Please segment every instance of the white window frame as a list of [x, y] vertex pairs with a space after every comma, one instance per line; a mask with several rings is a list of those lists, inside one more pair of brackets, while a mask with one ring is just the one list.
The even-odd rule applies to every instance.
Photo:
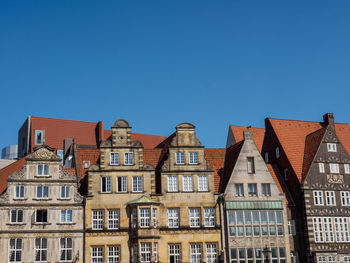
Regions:
[[328, 152], [337, 152], [337, 147], [336, 143], [327, 143], [327, 148]]
[[60, 245], [59, 249], [60, 253], [60, 262], [72, 262], [73, 256], [73, 239], [70, 237], [61, 237], [60, 240]]
[[[112, 177], [108, 176], [101, 176], [100, 183], [100, 192], [103, 193], [111, 193], [112, 191]], [[105, 179], [105, 182], [104, 181]], [[104, 185], [105, 184], [105, 187]]]
[[206, 263], [216, 263], [217, 261], [217, 243], [206, 243]]
[[[44, 134], [44, 130], [35, 130], [34, 134], [35, 138], [35, 145], [43, 145], [45, 142]], [[38, 141], [38, 134], [41, 134], [41, 141]]]
[[326, 203], [327, 206], [336, 206], [336, 202], [335, 193], [334, 191], [325, 191]]
[[132, 179], [132, 192], [143, 192], [143, 177], [141, 176], [133, 176]]
[[177, 175], [169, 175], [167, 176], [168, 192], [178, 192], [178, 179]]
[[339, 173], [339, 164], [337, 163], [330, 163], [329, 165], [330, 169], [330, 173]]
[[124, 165], [134, 165], [134, 153], [132, 152], [125, 152], [124, 155]]
[[[22, 255], [23, 243], [23, 239], [21, 238], [11, 238], [9, 239], [8, 248], [8, 252], [9, 252], [8, 256], [9, 262], [22, 262]], [[12, 241], [13, 239], [14, 246], [11, 246]], [[18, 241], [20, 242], [18, 245]], [[11, 259], [12, 257], [13, 255], [13, 259]]]
[[198, 243], [194, 243], [196, 244], [190, 244], [190, 262], [193, 263], [202, 263], [202, 244]]
[[313, 191], [314, 203], [315, 206], [323, 206], [324, 204], [323, 191], [320, 191], [316, 190], [318, 191]]
[[36, 198], [39, 199], [48, 199], [50, 195], [49, 186], [47, 185], [39, 184], [41, 185], [37, 185], [36, 190]]
[[262, 183], [261, 186], [262, 196], [268, 197], [271, 196], [271, 185], [268, 183]]
[[254, 174], [255, 172], [255, 164], [254, 157], [247, 157], [247, 173], [250, 174]]
[[64, 160], [64, 151], [61, 149], [57, 149], [56, 151], [57, 155], [61, 158], [62, 164]]
[[119, 263], [120, 261], [120, 247], [119, 245], [117, 246], [108, 246], [108, 262], [111, 263]]
[[197, 177], [198, 183], [198, 191], [203, 192], [209, 191], [208, 178], [208, 176], [206, 175], [200, 175]]
[[24, 199], [25, 197], [25, 186], [23, 185], [16, 185], [15, 188], [15, 199]]
[[180, 219], [180, 213], [179, 208], [169, 208], [167, 211], [167, 224], [169, 228], [177, 228], [179, 227]]
[[158, 243], [154, 242], [156, 243], [153, 243], [153, 262], [158, 262]]
[[107, 229], [119, 229], [119, 220], [120, 216], [119, 209], [115, 209], [111, 210], [108, 210], [108, 216]]
[[73, 210], [71, 209], [61, 209], [60, 212], [60, 223], [72, 223], [73, 221]]
[[200, 227], [201, 223], [201, 209], [199, 208], [189, 208], [189, 226], [192, 227]]
[[258, 196], [258, 192], [257, 185], [256, 183], [248, 183], [248, 196]]
[[240, 183], [239, 184], [235, 184], [235, 196], [244, 196], [244, 185]]
[[[15, 223], [19, 224], [23, 223], [24, 217], [24, 210], [22, 209], [11, 209], [10, 212], [10, 223], [13, 224], [17, 224]], [[18, 219], [22, 218], [21, 219], [21, 220]]]
[[313, 225], [314, 235], [315, 243], [323, 243], [324, 241], [323, 224], [323, 222], [322, 217], [313, 217]]
[[97, 246], [99, 247], [91, 247], [91, 262], [94, 263], [102, 263], [103, 261], [103, 247], [101, 246]]
[[[50, 176], [50, 165], [48, 164], [38, 164], [37, 167], [37, 176], [40, 177], [46, 177]], [[38, 168], [41, 167], [41, 169]], [[41, 171], [41, 172], [39, 171], [40, 169]]]
[[340, 192], [341, 196], [341, 202], [342, 206], [350, 206], [350, 191], [342, 191]]
[[70, 199], [70, 186], [68, 185], [64, 185], [59, 189], [61, 189], [60, 198], [63, 199]]
[[110, 165], [117, 166], [115, 165], [120, 165], [120, 159], [119, 152], [110, 152]]
[[168, 245], [169, 253], [169, 262], [171, 262], [171, 258], [173, 257], [174, 261], [172, 262], [176, 263], [180, 263], [181, 261], [181, 245], [179, 244], [170, 244]]
[[215, 208], [204, 208], [204, 226], [207, 227], [215, 227]]
[[151, 215], [151, 209], [149, 208], [139, 208], [139, 224], [140, 228], [148, 228], [150, 227]]
[[92, 229], [95, 230], [102, 230], [104, 226], [104, 211], [102, 210], [93, 210], [92, 213], [92, 222], [91, 220], [92, 225]]
[[319, 172], [321, 173], [325, 173], [325, 170], [324, 163], [319, 163]]
[[350, 165], [348, 164], [344, 164], [344, 173], [346, 174], [350, 174]]
[[151, 242], [141, 242], [140, 245], [140, 262], [143, 263], [147, 263], [151, 262], [152, 256], [152, 247]]
[[[37, 237], [36, 239], [35, 237], [34, 252], [34, 256], [35, 262], [47, 262], [48, 254], [48, 241], [46, 237]], [[39, 244], [36, 243], [38, 242]], [[38, 259], [37, 257], [38, 255]]]
[[198, 161], [198, 152], [189, 152], [189, 164], [196, 164], [200, 163]]
[[296, 231], [295, 220], [288, 220], [288, 225], [289, 235], [294, 236], [296, 235]]
[[191, 175], [185, 175], [182, 177], [183, 181], [183, 191], [186, 192], [193, 192], [193, 176]]
[[174, 163], [182, 165], [185, 164], [185, 153], [183, 152], [176, 152], [175, 154], [175, 158], [176, 162]]
[[127, 176], [117, 176], [117, 180], [116, 181], [117, 185], [116, 188], [118, 193], [123, 193], [127, 192], [128, 188], [127, 187]]

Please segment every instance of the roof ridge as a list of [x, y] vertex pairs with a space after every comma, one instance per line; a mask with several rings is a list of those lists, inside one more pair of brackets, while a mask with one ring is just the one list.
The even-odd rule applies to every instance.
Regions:
[[96, 124], [100, 121], [96, 122], [86, 121], [76, 120], [66, 119], [58, 118], [46, 117], [34, 116], [30, 115], [31, 118], [49, 119], [53, 120], [57, 120], [68, 121], [79, 122], [92, 123]]
[[[317, 123], [321, 124], [324, 122], [320, 121], [316, 121], [302, 120], [285, 119], [275, 118], [267, 117], [266, 119], [273, 120], [291, 121], [303, 122], [312, 123]], [[334, 123], [337, 124], [346, 124], [350, 125], [349, 123], [337, 122]]]

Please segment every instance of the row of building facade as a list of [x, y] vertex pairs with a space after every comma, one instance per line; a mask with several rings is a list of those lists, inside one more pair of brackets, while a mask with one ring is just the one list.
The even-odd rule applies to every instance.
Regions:
[[36, 138], [37, 130], [32, 131], [35, 140], [22, 158], [0, 171], [0, 250], [0, 262], [172, 262], [284, 263], [309, 262], [332, 263], [350, 261], [349, 213], [350, 209], [349, 168], [350, 126], [346, 124], [335, 124], [333, 114], [325, 114], [323, 122], [307, 122], [271, 119], [267, 117], [265, 129], [230, 126], [226, 149], [206, 149], [197, 138], [194, 125], [187, 123], [178, 124], [175, 132], [167, 137], [150, 137], [132, 133], [129, 123], [124, 120], [116, 120], [109, 133], [97, 128], [96, 145], [77, 144], [78, 138], [65, 138], [62, 154], [45, 143], [52, 139], [47, 131], [39, 133], [44, 137]]

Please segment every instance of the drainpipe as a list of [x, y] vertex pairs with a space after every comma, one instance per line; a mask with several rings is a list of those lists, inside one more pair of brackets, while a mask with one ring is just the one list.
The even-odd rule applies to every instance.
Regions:
[[221, 248], [221, 253], [220, 257], [219, 262], [226, 262], [226, 258], [224, 236], [224, 230], [225, 226], [223, 221], [224, 217], [223, 205], [224, 201], [224, 194], [221, 194], [218, 199], [219, 208], [220, 226], [220, 230]]
[[83, 261], [81, 262], [85, 262], [85, 251], [86, 251], [85, 247], [86, 239], [85, 241], [86, 237], [86, 229], [85, 225], [86, 221], [86, 199], [87, 198], [83, 197]]

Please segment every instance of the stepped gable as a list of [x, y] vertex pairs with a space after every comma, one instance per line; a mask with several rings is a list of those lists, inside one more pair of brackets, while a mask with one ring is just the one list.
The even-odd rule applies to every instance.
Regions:
[[207, 159], [211, 165], [214, 172], [214, 181], [215, 193], [219, 193], [220, 181], [223, 174], [223, 171], [225, 156], [226, 149], [204, 149], [205, 157], [206, 161]]

